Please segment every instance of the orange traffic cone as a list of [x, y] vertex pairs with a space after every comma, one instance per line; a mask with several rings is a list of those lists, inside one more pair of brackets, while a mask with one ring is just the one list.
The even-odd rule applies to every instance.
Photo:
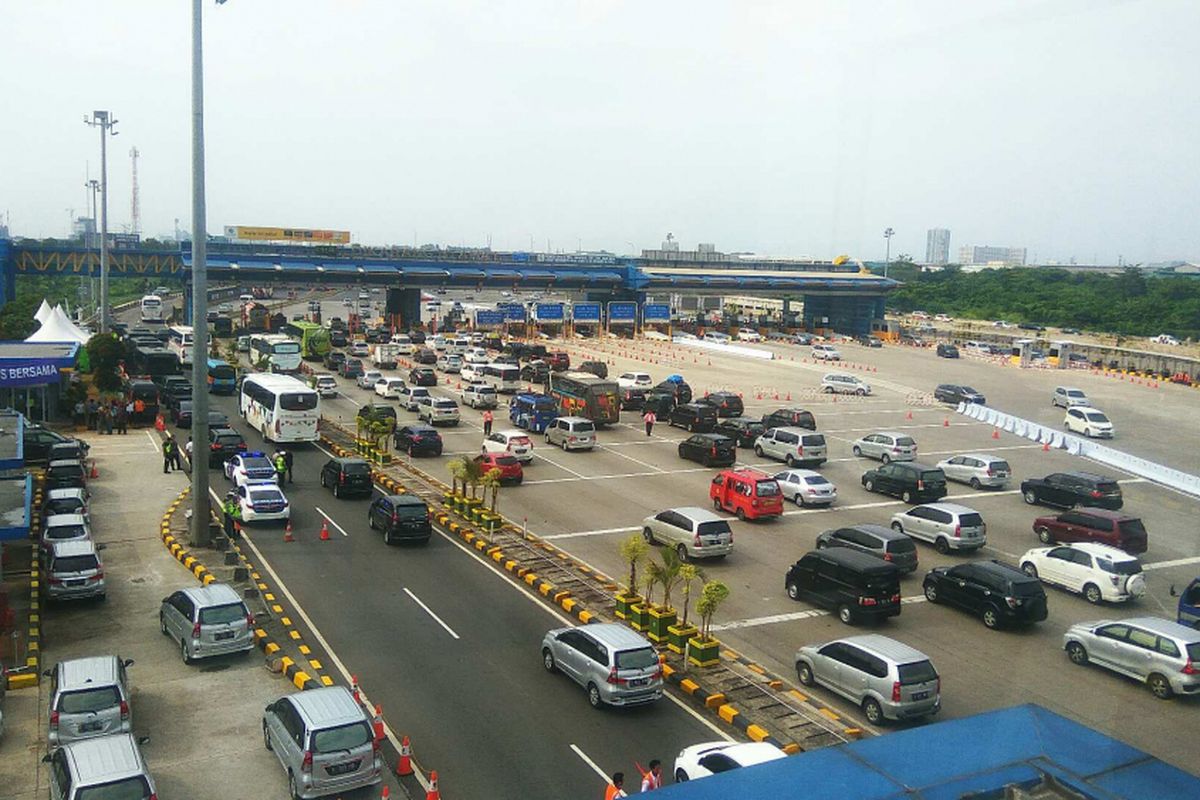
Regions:
[[425, 800], [440, 800], [440, 792], [438, 788], [437, 772], [435, 770], [430, 772], [430, 782], [429, 789], [427, 790]]
[[910, 409], [906, 414], [905, 420], [912, 420], [913, 418], [913, 414]]
[[396, 770], [396, 774], [400, 776], [412, 775], [414, 771], [411, 762], [411, 755], [412, 755], [409, 737], [406, 734], [402, 739], [400, 748], [399, 759]]
[[89, 479], [94, 479], [99, 478], [99, 474], [95, 459], [92, 459], [91, 464], [91, 468], [89, 474]]
[[390, 796], [390, 788], [388, 785], [384, 784], [382, 788], [381, 796], [381, 800], [389, 800]]
[[948, 418], [945, 418], [943, 423], [943, 427], [949, 427], [950, 425]]
[[1000, 437], [998, 428], [994, 428], [992, 434], [991, 438], [994, 439], [999, 439]]
[[320, 533], [320, 541], [326, 541], [330, 540], [330, 535], [327, 521], [323, 521], [322, 527]]
[[375, 741], [382, 741], [385, 735], [384, 728], [384, 723], [382, 718], [381, 705], [376, 704], [374, 708], [374, 715], [372, 725]]
[[1044, 452], [1048, 452], [1050, 449], [1050, 444], [1047, 440], [1047, 442], [1043, 443], [1042, 450]]
[[361, 703], [360, 691], [356, 675], [352, 675], [352, 696], [356, 703]]
[[286, 543], [294, 542], [293, 530], [290, 518], [286, 523], [284, 537], [283, 541]]

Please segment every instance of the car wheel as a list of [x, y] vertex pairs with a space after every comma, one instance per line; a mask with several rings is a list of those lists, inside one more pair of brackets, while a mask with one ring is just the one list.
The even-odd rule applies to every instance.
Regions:
[[181, 657], [184, 664], [191, 664], [193, 659], [188, 655], [186, 640], [181, 638], [180, 643], [181, 653]]
[[715, 497], [713, 499], [713, 504], [714, 510], [719, 512], [723, 510], [720, 502], [719, 498]]
[[1027, 490], [1023, 492], [1023, 498], [1026, 503], [1030, 505], [1034, 505], [1038, 502], [1038, 498], [1036, 493], [1032, 490]]
[[1039, 575], [1037, 568], [1032, 562], [1024, 562], [1021, 566], [1021, 570], [1028, 576], [1035, 579], [1038, 579]]
[[838, 607], [838, 618], [845, 624], [850, 625], [854, 624], [855, 619], [853, 610], [849, 605], [843, 604]]
[[654, 538], [651, 530], [648, 526], [643, 528], [643, 537], [647, 544], [654, 545]]
[[754, 449], [755, 454], [759, 457], [763, 457], [763, 450], [761, 446], [755, 444]]
[[741, 521], [745, 522], [747, 518], [744, 509], [739, 507], [736, 511], [737, 518]]
[[320, 478], [320, 484], [322, 488], [327, 487], [326, 475], [322, 471]]
[[687, 782], [689, 778], [686, 772], [681, 768], [677, 768], [675, 774], [675, 782], [678, 783]]
[[855, 391], [855, 394], [860, 397], [865, 396], [866, 393], [865, 390], [860, 388]]
[[1103, 596], [1101, 591], [1097, 585], [1093, 583], [1088, 583], [1083, 588], [1083, 596], [1088, 602], [1094, 605], [1100, 605], [1103, 601]]
[[339, 485], [335, 484], [333, 487], [333, 495], [335, 499], [340, 499], [341, 495]]
[[857, 457], [861, 457], [862, 454], [861, 449], [859, 446], [856, 445], [852, 447], [852, 454]]
[[170, 636], [168, 631], [165, 623], [165, 619], [160, 612], [160, 630], [161, 634], [165, 636]]
[[689, 432], [694, 432], [694, 424], [690, 423], [687, 426], [688, 433]]
[[881, 463], [886, 464], [890, 463], [891, 459], [887, 453], [885, 453], [880, 456]]
[[924, 583], [924, 594], [928, 602], [935, 604], [939, 602], [939, 594], [935, 583]]
[[910, 491], [906, 490], [901, 495], [902, 501], [906, 503], [912, 503], [912, 496]]
[[823, 387], [823, 391], [826, 393], [832, 394], [834, 390], [832, 386], [825, 386], [827, 387]]
[[994, 606], [988, 606], [982, 611], [981, 618], [984, 625], [989, 629], [993, 630], [999, 627], [1000, 621], [999, 611]]
[[589, 683], [587, 687], [588, 699], [590, 705], [596, 709], [600, 709], [603, 705], [603, 699], [597, 686], [593, 683]]
[[678, 559], [681, 563], [686, 563], [689, 559], [689, 555], [685, 544], [679, 543], [676, 548], [676, 551]]
[[568, 452], [568, 444], [566, 439], [564, 439], [561, 444], [561, 447], [564, 452]]
[[975, 490], [978, 490], [982, 487], [978, 479], [973, 477], [969, 482], [970, 487]]
[[373, 517], [369, 512], [368, 515], [368, 525], [370, 530], [374, 531], [377, 527]]
[[869, 479], [863, 483], [865, 489], [869, 492], [874, 492], [874, 485], [873, 480]]
[[796, 459], [789, 453], [785, 458], [785, 464], [790, 468], [794, 468], [797, 463]]
[[264, 743], [265, 749], [268, 751], [273, 751], [273, 746], [271, 742], [268, 729], [265, 721], [262, 726]]
[[935, 542], [935, 550], [940, 554], [944, 555], [948, 553], [950, 549], [948, 542], [944, 537], [939, 537]]
[[1154, 696], [1161, 700], [1166, 700], [1171, 698], [1173, 694], [1173, 690], [1170, 683], [1166, 677], [1158, 673], [1152, 673], [1147, 679], [1147, 684]]
[[1049, 544], [1053, 541], [1049, 530], [1044, 525], [1035, 529], [1039, 540], [1040, 541], [1045, 544]]
[[544, 669], [549, 672], [554, 672], [556, 669], [556, 664], [552, 653], [549, 648], [543, 648], [542, 652]]
[[708, 455], [704, 455], [701, 459], [702, 466], [707, 467], [712, 467], [711, 459]]
[[1089, 659], [1086, 650], [1082, 644], [1078, 642], [1072, 641], [1067, 644], [1066, 650], [1069, 660], [1074, 664], [1081, 666], [1087, 665]]
[[868, 722], [874, 725], [881, 725], [884, 721], [884, 717], [881, 706], [878, 701], [870, 697], [866, 697], [861, 705], [865, 716]]
[[798, 587], [794, 582], [788, 582], [786, 585], [786, 592], [789, 598], [795, 601], [800, 599], [800, 595]]
[[289, 769], [288, 780], [288, 788], [289, 796], [294, 800], [301, 800], [300, 796], [293, 773]]
[[797, 491], [792, 499], [798, 507], [805, 507], [806, 505], [803, 498], [802, 492]]

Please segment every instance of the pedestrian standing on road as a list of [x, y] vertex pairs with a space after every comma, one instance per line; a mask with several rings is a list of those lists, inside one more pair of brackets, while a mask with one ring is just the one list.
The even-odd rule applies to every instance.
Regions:
[[242, 508], [238, 496], [234, 495], [232, 499], [232, 508], [231, 512], [232, 520], [233, 539], [237, 540], [241, 538], [242, 524]]
[[85, 402], [81, 400], [74, 405], [74, 415], [73, 419], [75, 428], [78, 429], [82, 428], [85, 424], [86, 416], [86, 406]]
[[663, 784], [661, 762], [657, 759], [652, 759], [649, 763], [649, 770], [643, 774], [643, 779], [641, 785], [641, 792], [647, 792], [656, 789], [661, 788]]
[[193, 452], [193, 440], [191, 436], [189, 436], [184, 448], [185, 453], [190, 466], [192, 458]]
[[274, 455], [274, 464], [276, 472], [277, 482], [278, 486], [283, 486], [285, 482], [285, 477], [287, 469], [286, 459], [282, 451], [277, 451]]
[[127, 435], [127, 430], [129, 418], [129, 414], [127, 406], [118, 402], [116, 412], [116, 422], [118, 435]]
[[97, 426], [97, 421], [98, 405], [95, 399], [89, 398], [86, 404], [86, 419], [88, 430], [95, 430]]
[[656, 415], [652, 409], [647, 411], [643, 417], [643, 421], [645, 425], [645, 430], [647, 438], [651, 436], [653, 427], [657, 420]]
[[111, 407], [106, 403], [101, 405], [98, 410], [98, 421], [97, 425], [98, 431], [101, 435], [112, 433], [112, 422]]
[[483, 433], [485, 437], [491, 434], [494, 417], [490, 409], [485, 409], [482, 416], [483, 420]]
[[294, 458], [293, 453], [289, 450], [284, 449], [282, 452], [284, 458], [286, 470], [287, 480], [289, 484], [293, 483], [293, 470]]
[[227, 492], [223, 500], [222, 505], [223, 528], [226, 536], [231, 541], [235, 539], [234, 518], [234, 511], [236, 504], [236, 496], [233, 490]]
[[168, 434], [162, 445], [163, 461], [163, 470], [164, 474], [169, 473], [174, 462], [174, 456], [176, 444], [171, 434]]
[[610, 784], [606, 787], [604, 800], [615, 800], [618, 798], [624, 798], [629, 797], [623, 789], [624, 779], [624, 773], [619, 771], [613, 773]]

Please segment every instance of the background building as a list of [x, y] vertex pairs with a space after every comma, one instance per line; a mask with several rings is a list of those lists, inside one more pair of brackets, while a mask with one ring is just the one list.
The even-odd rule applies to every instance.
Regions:
[[982, 265], [998, 263], [1008, 266], [1023, 266], [1026, 262], [1027, 253], [1026, 248], [967, 245], [959, 248], [958, 263], [965, 265]]
[[943, 266], [949, 263], [950, 243], [950, 229], [935, 228], [927, 230], [927, 245], [925, 263], [929, 265]]

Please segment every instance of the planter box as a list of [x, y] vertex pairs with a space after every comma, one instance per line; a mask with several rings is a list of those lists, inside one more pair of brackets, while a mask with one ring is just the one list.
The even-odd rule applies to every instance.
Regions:
[[629, 611], [627, 622], [638, 632], [647, 630], [649, 623], [649, 616], [648, 609], [640, 598], [638, 602], [631, 605]]
[[442, 502], [443, 506], [450, 508], [454, 506], [457, 495], [451, 492], [443, 492]]
[[633, 605], [641, 602], [643, 598], [639, 595], [635, 593], [618, 593], [615, 598], [616, 604], [615, 615], [619, 618], [624, 620], [629, 618], [631, 614], [631, 608]]
[[670, 607], [652, 607], [647, 610], [648, 616], [648, 625], [646, 631], [647, 636], [654, 642], [660, 644], [667, 641], [669, 637], [668, 630], [677, 620], [677, 613], [675, 609]]
[[688, 639], [689, 651], [689, 662], [695, 666], [704, 667], [711, 666], [719, 663], [720, 641], [714, 638], [702, 639], [697, 635]]
[[668, 626], [668, 649], [677, 654], [683, 655], [688, 640], [698, 634], [698, 628], [690, 623], [684, 625], [679, 623]]
[[488, 532], [493, 532], [500, 528], [502, 524], [502, 518], [498, 515], [489, 513], [484, 515], [481, 521], [482, 524]]

